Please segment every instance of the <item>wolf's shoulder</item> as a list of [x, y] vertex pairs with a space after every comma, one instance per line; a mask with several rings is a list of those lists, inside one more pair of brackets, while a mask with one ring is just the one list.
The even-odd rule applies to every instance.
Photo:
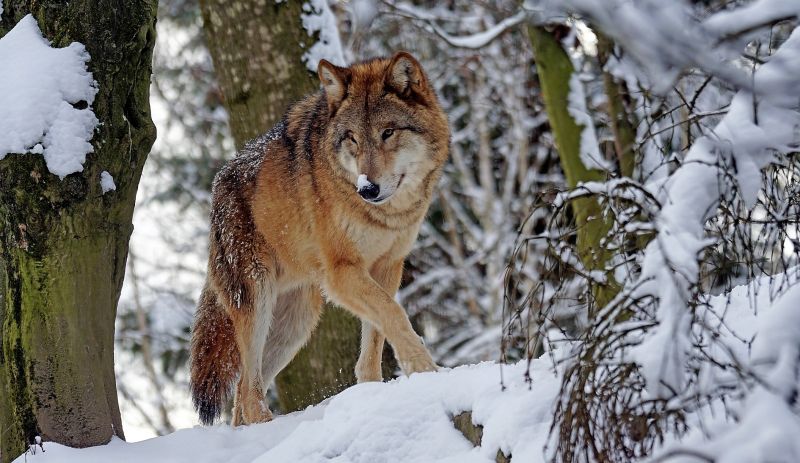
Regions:
[[271, 145], [283, 145], [287, 132], [287, 125], [284, 118], [268, 131], [245, 143], [244, 147], [237, 152], [235, 156], [227, 161], [215, 176], [212, 191], [215, 192], [233, 187], [242, 188], [253, 184], [265, 158], [270, 150]]

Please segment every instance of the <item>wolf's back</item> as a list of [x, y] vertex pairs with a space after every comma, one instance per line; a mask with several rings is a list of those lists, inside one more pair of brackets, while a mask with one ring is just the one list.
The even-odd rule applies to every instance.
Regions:
[[191, 390], [193, 403], [203, 424], [211, 424], [221, 413], [223, 405], [230, 395], [232, 387], [240, 368], [240, 357], [236, 345], [233, 323], [225, 311], [219, 304], [213, 291], [207, 287], [203, 290], [195, 317], [191, 340]]

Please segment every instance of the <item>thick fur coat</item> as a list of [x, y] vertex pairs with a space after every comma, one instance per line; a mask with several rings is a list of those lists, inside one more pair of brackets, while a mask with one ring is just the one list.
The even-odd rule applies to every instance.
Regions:
[[387, 59], [377, 59], [342, 68], [322, 60], [318, 72], [323, 89], [290, 107], [282, 121], [269, 132], [252, 141], [221, 169], [214, 181], [211, 218], [210, 251], [207, 280], [197, 310], [191, 345], [191, 382], [193, 401], [204, 424], [213, 422], [237, 379], [233, 424], [258, 422], [272, 419], [264, 398], [266, 387], [306, 341], [318, 322], [324, 296], [362, 319], [362, 347], [355, 373], [359, 381], [381, 380], [380, 362], [384, 339], [392, 345], [402, 369], [408, 374], [437, 368], [430, 355], [412, 328], [405, 311], [394, 299], [402, 274], [403, 263], [416, 238], [449, 151], [449, 130], [446, 117], [418, 61], [402, 51]]

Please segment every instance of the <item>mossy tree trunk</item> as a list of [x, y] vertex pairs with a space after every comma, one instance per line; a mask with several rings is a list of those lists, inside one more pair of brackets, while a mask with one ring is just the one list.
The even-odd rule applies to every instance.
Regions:
[[[607, 178], [603, 172], [587, 168], [583, 163], [580, 156], [580, 146], [582, 126], [577, 123], [568, 111], [569, 84], [574, 68], [562, 45], [553, 34], [542, 26], [530, 26], [528, 30], [549, 123], [553, 133], [562, 168], [569, 187], [574, 189], [580, 182], [603, 181]], [[575, 217], [577, 229], [577, 250], [583, 265], [590, 270], [603, 269], [612, 255], [609, 251], [602, 249], [600, 241], [610, 229], [610, 219], [603, 217], [601, 206], [593, 197], [575, 199], [571, 204]], [[595, 308], [602, 307], [615, 295], [619, 288], [608, 272], [608, 284], [596, 288], [593, 295], [595, 299]]]
[[[633, 177], [636, 162], [634, 150], [636, 139], [635, 122], [633, 114], [627, 107], [626, 103], [629, 98], [625, 83], [618, 80], [607, 70], [602, 70], [604, 88], [607, 98], [607, 110], [614, 139], [614, 145], [621, 175], [627, 177]], [[598, 39], [598, 57], [599, 63], [603, 69], [611, 57], [614, 49], [613, 41], [600, 32], [596, 31]]]
[[[155, 138], [155, 128], [150, 118], [149, 87], [155, 31], [156, 0], [74, 0], [70, 2], [44, 2], [28, 0], [3, 0], [0, 36], [4, 35], [25, 15], [32, 12], [45, 36], [58, 48], [75, 41], [83, 43], [92, 58], [88, 65], [99, 87], [92, 109], [100, 122], [92, 141], [94, 152], [88, 155], [83, 171], [61, 179], [49, 173], [41, 154], [9, 154], [0, 164], [0, 454], [4, 463], [21, 454], [36, 436], [70, 446], [82, 447], [106, 443], [115, 435], [123, 438], [114, 371], [113, 349], [116, 308], [123, 279], [136, 192], [144, 162]], [[100, 182], [101, 171], [109, 171], [115, 180], [116, 190], [103, 194]]]
[[[315, 41], [302, 26], [301, 16], [303, 1], [291, 0], [280, 2], [269, 0], [200, 0], [206, 37], [228, 112], [231, 129], [237, 147], [241, 148], [246, 141], [266, 131], [279, 121], [289, 104], [318, 89], [318, 78], [306, 68], [301, 56]], [[279, 402], [282, 411], [287, 412], [305, 408], [341, 391], [355, 382], [354, 369], [359, 350], [360, 324], [356, 318], [343, 310], [326, 306], [319, 324], [311, 339], [276, 380]]]

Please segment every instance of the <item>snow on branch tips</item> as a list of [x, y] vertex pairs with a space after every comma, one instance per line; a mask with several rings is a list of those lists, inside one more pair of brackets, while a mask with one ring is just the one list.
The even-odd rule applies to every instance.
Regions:
[[318, 39], [301, 58], [311, 72], [316, 72], [319, 61], [325, 59], [338, 66], [346, 66], [347, 63], [339, 35], [336, 17], [331, 10], [327, 0], [310, 0], [303, 5], [303, 13], [301, 17], [303, 26], [311, 37], [317, 34]]
[[704, 235], [704, 224], [720, 202], [720, 193], [730, 188], [730, 180], [720, 175], [719, 164], [737, 166], [735, 175], [741, 198], [745, 203], [752, 205], [760, 188], [760, 170], [776, 159], [773, 153], [794, 150], [798, 145], [798, 130], [800, 119], [800, 30], [796, 30], [775, 55], [756, 72], [753, 81], [757, 94], [742, 90], [734, 97], [729, 111], [711, 134], [693, 145], [680, 169], [669, 179], [667, 186], [668, 201], [656, 220], [658, 235], [646, 248], [638, 291], [653, 295], [660, 301], [656, 314], [657, 325], [648, 340], [634, 350], [652, 393], [658, 396], [670, 395], [684, 386], [684, 357], [691, 346], [682, 343], [689, 334], [690, 313], [688, 307], [692, 289], [699, 281], [698, 255], [709, 244]]
[[72, 173], [82, 171], [86, 156], [93, 150], [90, 141], [98, 121], [91, 108], [97, 89], [96, 84], [87, 68], [90, 56], [81, 43], [73, 43], [64, 48], [51, 48], [48, 42], [42, 35], [35, 20], [31, 15], [26, 15], [13, 29], [0, 39], [0, 133], [0, 161], [10, 154], [35, 153], [43, 154], [50, 172], [62, 178]]
[[385, 0], [386, 4], [397, 14], [420, 22], [426, 30], [437, 35], [452, 47], [470, 49], [477, 49], [485, 47], [500, 36], [524, 22], [528, 17], [527, 11], [521, 10], [511, 16], [505, 18], [483, 31], [468, 35], [452, 35], [437, 24], [437, 20], [442, 19], [443, 12], [439, 10], [434, 12], [410, 4], [406, 2], [397, 2]]
[[747, 7], [725, 10], [716, 13], [701, 21], [693, 13], [690, 3], [682, 0], [641, 0], [634, 2], [626, 0], [526, 0], [522, 7], [542, 23], [563, 16], [577, 15], [606, 33], [635, 58], [638, 63], [652, 79], [655, 92], [662, 93], [667, 92], [683, 70], [691, 68], [702, 69], [739, 88], [747, 88], [749, 84], [749, 75], [732, 63], [740, 54], [740, 44], [727, 43], [732, 39], [758, 28], [786, 19], [800, 17], [800, 7], [797, 2], [777, 0], [760, 0]]

